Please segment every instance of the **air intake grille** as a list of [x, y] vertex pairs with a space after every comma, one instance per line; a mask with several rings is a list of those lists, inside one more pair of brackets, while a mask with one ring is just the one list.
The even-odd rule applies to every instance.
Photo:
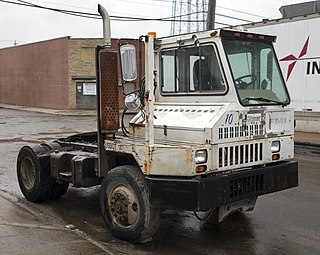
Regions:
[[241, 196], [245, 196], [247, 194], [258, 193], [264, 190], [264, 175], [262, 174], [257, 174], [259, 175], [255, 175], [237, 178], [230, 181], [230, 198], [233, 198]]
[[263, 143], [250, 143], [252, 144], [247, 144], [228, 146], [224, 146], [219, 148], [219, 168], [230, 168], [233, 166], [240, 166], [252, 165], [252, 163], [258, 163], [262, 161], [263, 159]]
[[263, 125], [256, 124], [256, 125], [236, 126], [227, 127], [223, 127], [219, 128], [219, 139], [228, 139], [244, 137], [250, 137], [254, 136], [263, 135]]

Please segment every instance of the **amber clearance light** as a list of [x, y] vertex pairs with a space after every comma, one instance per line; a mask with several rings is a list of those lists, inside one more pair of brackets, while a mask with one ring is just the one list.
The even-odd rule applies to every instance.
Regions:
[[280, 156], [280, 154], [273, 154], [272, 156], [272, 160], [275, 161], [275, 160], [279, 160]]
[[155, 40], [156, 36], [156, 32], [148, 32], [148, 35], [153, 37]]
[[202, 166], [197, 166], [196, 169], [196, 173], [202, 173], [206, 171], [207, 170], [207, 166], [205, 165], [200, 165]]

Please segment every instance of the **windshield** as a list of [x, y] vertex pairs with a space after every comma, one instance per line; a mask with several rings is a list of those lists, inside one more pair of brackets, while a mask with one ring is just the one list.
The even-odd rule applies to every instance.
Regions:
[[224, 93], [226, 89], [225, 81], [221, 71], [220, 60], [219, 62], [214, 45], [204, 45], [199, 47], [194, 46], [175, 49], [162, 50], [161, 55], [161, 92], [164, 94], [171, 94], [175, 93], [184, 94], [205, 94]]
[[290, 101], [281, 73], [272, 45], [263, 41], [257, 41], [237, 40], [229, 38], [223, 38], [224, 47], [231, 70], [240, 101], [241, 105], [254, 105], [277, 104], [287, 105]]

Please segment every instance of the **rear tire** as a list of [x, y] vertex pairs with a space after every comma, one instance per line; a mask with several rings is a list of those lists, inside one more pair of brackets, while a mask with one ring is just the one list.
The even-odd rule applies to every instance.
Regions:
[[150, 193], [149, 188], [145, 180], [144, 176], [139, 168], [128, 165], [126, 166], [120, 166], [111, 170], [104, 179], [102, 183], [101, 190], [100, 203], [103, 217], [106, 224], [114, 236], [121, 239], [135, 243], [149, 241], [159, 227], [160, 215], [160, 210], [152, 207], [150, 201]]
[[31, 146], [24, 146], [20, 151], [18, 155], [17, 162], [17, 175], [20, 188], [22, 192], [26, 199], [32, 202], [38, 202], [42, 201], [46, 199], [50, 190], [50, 174], [49, 161], [47, 157], [38, 158], [35, 151], [40, 151], [42, 147], [39, 145]]

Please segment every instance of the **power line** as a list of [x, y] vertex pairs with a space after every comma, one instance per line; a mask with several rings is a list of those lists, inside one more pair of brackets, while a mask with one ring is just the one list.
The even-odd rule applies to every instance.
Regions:
[[229, 18], [240, 21], [248, 22], [252, 22], [253, 21], [243, 19], [230, 16], [222, 14], [216, 13], [214, 14], [217, 16], [221, 16], [222, 17]]
[[[100, 15], [99, 14], [84, 12], [74, 11], [63, 9], [52, 8], [34, 4], [26, 1], [20, 0], [17, 1], [19, 2], [14, 2], [7, 0], [0, 0], [0, 2], [4, 2], [5, 3], [18, 5], [28, 7], [38, 8], [52, 11], [59, 12], [64, 14], [93, 19], [101, 19]], [[110, 15], [111, 20], [122, 21], [168, 21], [166, 22], [176, 21], [173, 17], [167, 18], [143, 18], [124, 16]], [[204, 21], [198, 20], [188, 20], [185, 22], [202, 22]]]
[[[137, 4], [148, 5], [162, 7], [171, 8], [171, 6], [165, 5], [156, 4], [150, 3], [146, 3], [135, 1], [125, 0], [121, 0], [121, 2], [127, 2]], [[154, 1], [156, 0], [152, 0]], [[162, 0], [161, 2], [163, 2]]]
[[[233, 9], [231, 8], [221, 6], [217, 6], [218, 8], [227, 10], [239, 13], [256, 17], [264, 19], [268, 18], [267, 17], [251, 13]], [[41, 2], [56, 5], [73, 7], [83, 9], [92, 10], [94, 9], [82, 7], [73, 5], [59, 4], [51, 2], [38, 0], [34, 0], [37, 2]], [[137, 4], [149, 5], [154, 6], [159, 6], [171, 8], [170, 6], [160, 5], [149, 3], [140, 2], [128, 0], [122, 0], [122, 2], [127, 2]], [[247, 22], [252, 22], [252, 21], [244, 19], [234, 17], [230, 16], [224, 14], [216, 13], [217, 16], [227, 17], [228, 18], [242, 21]], [[168, 3], [172, 4], [172, 0], [148, 0], [148, 2], [150, 1], [157, 2]], [[40, 9], [40, 7], [52, 9], [56, 9], [54, 8], [52, 8], [40, 6], [38, 5]], [[189, 3], [186, 1], [181, 1], [181, 2], [185, 3]], [[31, 5], [35, 5], [36, 4], [28, 3]], [[22, 1], [16, 0], [20, 2], [24, 2], [26, 1]], [[8, 1], [6, 2], [10, 2], [14, 3], [12, 1]], [[85, 13], [91, 15], [93, 14]], [[198, 4], [194, 5], [197, 6], [198, 6]], [[68, 11], [69, 12], [70, 11], [66, 10], [64, 11]], [[280, 0], [278, 1], [281, 2]]]
[[[16, 5], [27, 7], [31, 7], [36, 8], [52, 11], [58, 12], [63, 14], [70, 15], [78, 17], [94, 19], [101, 19], [100, 15], [98, 14], [86, 12], [74, 11], [69, 10], [65, 9], [61, 9], [49, 7], [47, 7], [29, 2], [21, 0], [16, 0], [19, 2], [15, 2], [8, 0], [0, 0], [0, 2]], [[175, 18], [176, 17], [158, 18], [149, 18], [126, 16], [110, 15], [111, 20], [118, 21], [157, 21], [178, 22], [182, 22], [182, 21]], [[226, 15], [217, 13], [216, 15], [228, 18], [246, 22], [251, 22], [251, 21], [233, 17], [231, 16]], [[202, 23], [205, 21], [203, 20], [183, 20], [183, 22], [191, 23], [195, 22], [198, 23]], [[230, 26], [230, 24], [228, 24], [216, 22], [217, 24], [225, 26]], [[190, 14], [186, 14], [183, 16], [190, 16]]]
[[254, 14], [247, 12], [241, 11], [230, 8], [219, 6], [217, 6], [218, 8], [228, 10], [239, 13], [247, 15], [255, 16], [256, 17], [265, 19], [268, 17], [257, 15], [258, 14]]
[[[70, 15], [84, 17], [88, 18], [99, 19], [99, 15], [97, 14], [89, 13], [85, 12], [73, 11], [62, 9], [60, 9], [48, 7], [43, 6], [34, 4], [26, 1], [20, 0], [16, 0], [21, 3], [21, 5], [43, 9], [59, 12]], [[0, 0], [4, 2], [9, 2], [9, 1], [4, 0]], [[13, 2], [11, 2], [11, 3], [15, 3]], [[19, 4], [18, 2], [17, 4]]]
[[47, 1], [37, 0], [33, 0], [33, 1], [42, 3], [54, 5], [58, 6], [73, 7], [79, 9], [90, 10], [92, 11], [96, 9], [90, 8], [89, 8], [81, 6], [72, 5], [57, 3]]
[[[60, 6], [73, 7], [77, 9], [82, 9], [86, 10], [95, 11], [95, 9], [91, 8], [89, 8], [81, 6], [72, 5], [56, 3], [47, 1], [37, 0], [33, 0], [33, 2], [38, 2], [43, 3], [50, 4], [58, 6]], [[113, 13], [121, 15], [127, 15], [127, 13], [118, 12], [114, 12], [113, 10]], [[140, 17], [144, 18], [148, 17], [143, 15], [139, 15], [135, 17]], [[147, 0], [150, 1], [165, 1], [163, 0]], [[170, 1], [172, 0], [167, 0]]]
[[[18, 0], [16, 0], [20, 2], [14, 2], [7, 0], [0, 0], [0, 2], [17, 5], [28, 7], [38, 8], [57, 12], [65, 14], [70, 15], [87, 18], [97, 19], [101, 19], [100, 15], [98, 14], [86, 12], [73, 11], [64, 9], [60, 9], [48, 7], [43, 6], [34, 4], [26, 1]], [[109, 16], [114, 20], [123, 20], [128, 21], [126, 20], [135, 21], [141, 21], [156, 20], [158, 19], [139, 18], [135, 17], [117, 16], [113, 16]]]

